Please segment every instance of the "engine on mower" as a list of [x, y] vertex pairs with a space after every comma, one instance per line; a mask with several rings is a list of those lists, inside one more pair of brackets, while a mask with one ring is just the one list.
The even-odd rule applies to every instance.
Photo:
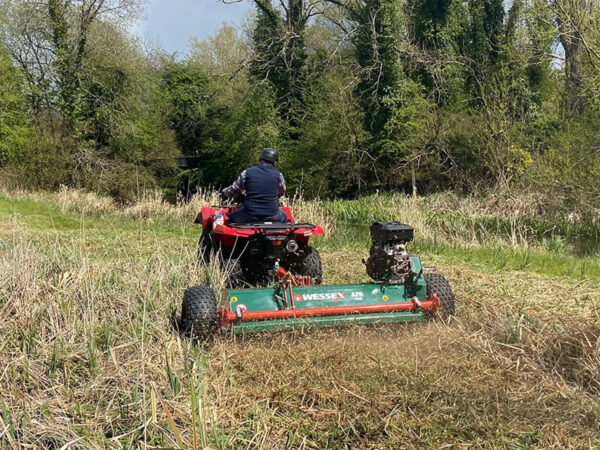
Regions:
[[413, 279], [415, 275], [413, 271], [412, 262], [406, 251], [406, 244], [413, 240], [414, 230], [411, 226], [395, 222], [374, 222], [370, 228], [372, 244], [370, 250], [370, 257], [362, 262], [366, 265], [366, 270], [368, 274], [373, 280], [390, 284], [404, 284], [405, 282]]

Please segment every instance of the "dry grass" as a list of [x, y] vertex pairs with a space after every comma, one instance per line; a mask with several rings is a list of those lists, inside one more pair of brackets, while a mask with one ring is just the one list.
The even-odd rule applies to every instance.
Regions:
[[320, 200], [307, 201], [300, 197], [296, 196], [290, 199], [284, 199], [284, 203], [291, 208], [296, 222], [307, 222], [320, 225], [324, 230], [326, 236], [331, 235], [335, 230], [335, 223], [333, 218], [324, 208]]
[[464, 214], [475, 215], [498, 215], [506, 217], [527, 217], [532, 218], [537, 217], [559, 219], [573, 223], [581, 221], [585, 218], [596, 223], [600, 221], [600, 208], [591, 209], [584, 211], [574, 211], [566, 205], [560, 210], [556, 210], [556, 202], [549, 202], [548, 194], [543, 192], [510, 190], [500, 188], [489, 191], [482, 195], [464, 197], [452, 192], [447, 192], [421, 197], [420, 200], [425, 202], [428, 208], [435, 210], [442, 210], [459, 211]]
[[[56, 201], [60, 206], [63, 212], [77, 212], [82, 213], [119, 215], [128, 217], [148, 223], [167, 223], [188, 224], [192, 222], [203, 206], [216, 205], [221, 203], [218, 192], [213, 190], [205, 190], [194, 195], [187, 201], [180, 200], [175, 204], [168, 203], [160, 192], [151, 192], [143, 194], [140, 198], [128, 205], [117, 205], [112, 199], [88, 192], [63, 186], [56, 195], [46, 194], [46, 196]], [[290, 199], [283, 199], [283, 204], [291, 207], [297, 222], [307, 221], [321, 225], [327, 234], [331, 234], [335, 228], [332, 217], [326, 213], [319, 201], [306, 201], [300, 197], [294, 197]], [[31, 195], [19, 191], [18, 196]], [[9, 195], [16, 196], [13, 191]]]
[[157, 191], [142, 194], [139, 198], [130, 204], [124, 205], [118, 205], [111, 198], [97, 195], [97, 194], [63, 186], [57, 194], [47, 194], [50, 198], [55, 200], [60, 206], [63, 212], [73, 211], [82, 213], [118, 215], [135, 219], [147, 223], [164, 223], [191, 224], [203, 206], [216, 205], [220, 203], [218, 193], [212, 190], [200, 191], [185, 203], [182, 198], [174, 205], [167, 202], [164, 198], [162, 193]]
[[[580, 282], [519, 272], [488, 272], [466, 265], [449, 266], [443, 258], [428, 259], [450, 278], [458, 298], [458, 316], [454, 322], [323, 330], [220, 339], [208, 348], [199, 348], [180, 338], [172, 326], [172, 314], [179, 308], [182, 292], [189, 283], [219, 283], [217, 274], [200, 270], [195, 264], [194, 236], [166, 236], [135, 228], [118, 237], [53, 232], [33, 234], [21, 226], [28, 218], [0, 218], [0, 448], [60, 448], [69, 444], [81, 448], [209, 447], [214, 448], [353, 448], [488, 447], [599, 448], [600, 398], [600, 286], [597, 279]], [[84, 211], [104, 217], [108, 226], [125, 214], [145, 220], [157, 211], [170, 220], [188, 220], [194, 213], [165, 211], [160, 200], [149, 197], [146, 207], [131, 211], [113, 206], [92, 206], [93, 197], [61, 202], [66, 211]], [[366, 280], [357, 262], [361, 256], [349, 248], [326, 245], [322, 250], [328, 283]]]

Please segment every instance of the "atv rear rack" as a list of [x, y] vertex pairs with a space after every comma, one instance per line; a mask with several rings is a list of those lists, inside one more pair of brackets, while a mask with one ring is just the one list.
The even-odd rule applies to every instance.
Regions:
[[306, 223], [294, 223], [272, 222], [257, 222], [255, 223], [229, 223], [229, 227], [233, 228], [242, 229], [259, 229], [270, 230], [309, 229], [313, 229], [317, 226], [312, 224]]

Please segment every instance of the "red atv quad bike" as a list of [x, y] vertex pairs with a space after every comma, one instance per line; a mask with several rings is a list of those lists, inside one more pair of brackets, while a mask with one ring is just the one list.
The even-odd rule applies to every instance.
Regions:
[[309, 237], [323, 234], [323, 229], [319, 226], [307, 223], [294, 223], [289, 207], [283, 207], [288, 219], [288, 223], [268, 222], [244, 223], [229, 223], [228, 214], [235, 210], [236, 206], [213, 206], [202, 208], [194, 223], [202, 223], [202, 232], [199, 242], [198, 256], [201, 263], [208, 264], [212, 256], [217, 258], [226, 274], [229, 287], [241, 287], [267, 283], [280, 266], [298, 275], [308, 276], [313, 284], [320, 284], [322, 280], [322, 268], [320, 256], [317, 250], [309, 245]]

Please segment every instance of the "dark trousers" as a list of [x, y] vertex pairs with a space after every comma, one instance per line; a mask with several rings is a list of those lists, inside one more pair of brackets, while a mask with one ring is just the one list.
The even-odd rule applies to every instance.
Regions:
[[262, 222], [267, 221], [274, 222], [287, 223], [287, 215], [282, 209], [278, 209], [278, 212], [274, 215], [269, 217], [263, 218], [256, 218], [247, 212], [246, 211], [243, 205], [228, 215], [230, 223], [243, 223]]

